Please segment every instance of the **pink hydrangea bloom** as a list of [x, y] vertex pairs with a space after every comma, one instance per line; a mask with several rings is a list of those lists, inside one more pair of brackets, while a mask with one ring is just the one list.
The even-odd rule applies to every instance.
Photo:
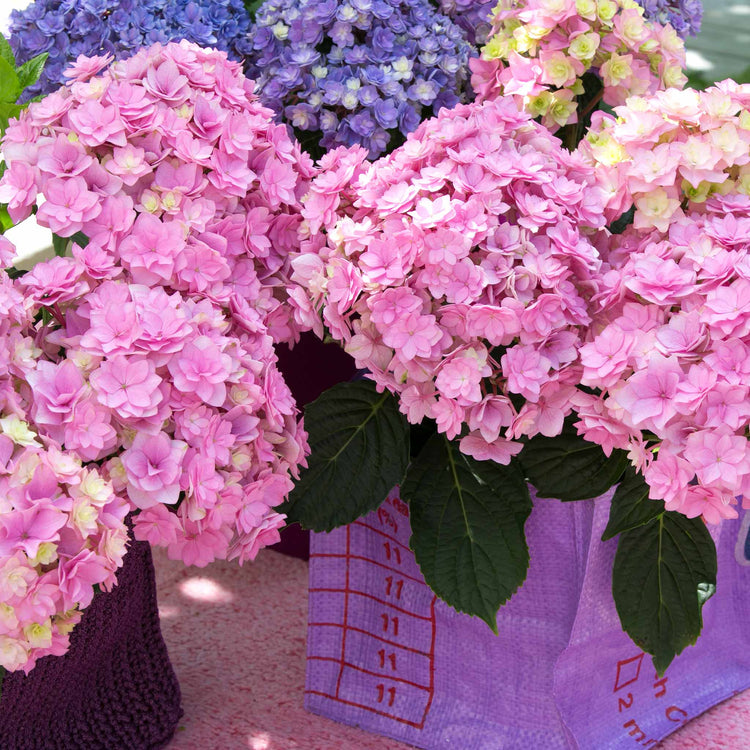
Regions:
[[40, 206], [36, 216], [40, 225], [48, 227], [55, 233], [65, 237], [70, 236], [82, 230], [84, 225], [95, 218], [102, 211], [98, 195], [89, 189], [84, 177], [74, 176], [66, 179], [52, 178], [46, 181], [45, 190], [46, 201]]
[[229, 559], [238, 559], [240, 565], [247, 560], [253, 561], [262, 547], [277, 543], [280, 539], [280, 529], [284, 526], [285, 516], [273, 511], [268, 511], [261, 520], [259, 524], [254, 527], [251, 532], [240, 538], [234, 544], [229, 553]]
[[[14, 438], [31, 447], [65, 448], [66, 454], [96, 464], [118, 494], [119, 507], [133, 511], [136, 536], [163, 546], [189, 564], [205, 564], [242, 544], [241, 559], [251, 558], [273, 538], [282, 519], [271, 507], [282, 502], [309, 451], [298, 409], [278, 368], [275, 344], [296, 342], [302, 328], [290, 299], [291, 256], [299, 248], [303, 198], [316, 171], [310, 159], [253, 94], [253, 85], [224, 53], [184, 43], [153, 46], [107, 68], [108, 58], [79, 59], [73, 68], [74, 82], [39, 103], [32, 103], [8, 129], [2, 147], [8, 168], [0, 181], [0, 195], [7, 196], [15, 216], [25, 217], [42, 196], [38, 219], [64, 238], [81, 231], [89, 242], [72, 245], [71, 256], [45, 261], [14, 283], [0, 275], [0, 364], [0, 376], [8, 422], [0, 437], [0, 477], [13, 468]], [[7, 555], [20, 554], [16, 540], [26, 523], [33, 531], [26, 551], [56, 543], [52, 510], [35, 521], [21, 504], [6, 534]], [[77, 548], [68, 554], [63, 599], [82, 597], [102, 570], [79, 557]], [[98, 517], [77, 497], [69, 504], [64, 493], [51, 502], [80, 534]], [[272, 485], [258, 514], [243, 515], [243, 507], [260, 502], [250, 490], [262, 479]], [[351, 280], [342, 273], [343, 290]]]
[[74, 63], [73, 63], [64, 71], [64, 75], [72, 80], [83, 81], [87, 80], [109, 65], [113, 59], [112, 55], [108, 54], [103, 56], [94, 56], [88, 57], [84, 55], [79, 55]]
[[208, 336], [197, 336], [170, 359], [168, 366], [175, 388], [184, 393], [195, 394], [202, 402], [215, 407], [223, 406], [226, 399], [226, 382], [231, 371], [232, 359], [228, 354], [223, 353], [221, 347]]
[[[578, 354], [591, 319], [590, 301], [604, 285], [598, 243], [604, 243], [602, 207], [607, 196], [597, 187], [595, 175], [579, 158], [564, 152], [559, 141], [506, 98], [441, 111], [436, 119], [425, 122], [393, 154], [367, 166], [362, 149], [339, 149], [326, 155], [305, 202], [304, 215], [310, 232], [323, 227], [326, 237], [312, 233], [292, 261], [293, 277], [305, 293], [291, 296], [299, 319], [321, 334], [325, 327], [379, 385], [399, 395], [401, 409], [413, 423], [429, 417], [450, 439], [462, 434], [460, 449], [477, 458], [507, 463], [522, 445], [511, 438], [537, 434], [559, 435], [564, 418], [571, 413], [576, 390], [567, 383], [579, 367]], [[510, 396], [521, 396], [529, 407], [520, 415]]]
[[471, 60], [472, 82], [479, 101], [511, 95], [518, 105], [553, 131], [583, 118], [578, 109], [578, 99], [584, 92], [584, 75], [600, 80], [601, 92], [589, 91], [611, 106], [623, 104], [628, 96], [645, 94], [684, 84], [685, 48], [672, 26], [644, 20], [643, 9], [629, 0], [610, 0], [600, 5], [594, 2], [519, 0], [501, 0], [494, 9], [491, 18], [492, 27], [480, 57]]
[[128, 534], [124, 521], [128, 504], [96, 470], [82, 467], [81, 462], [70, 453], [65, 455], [33, 445], [31, 424], [4, 410], [1, 424], [12, 443], [10, 457], [0, 474], [0, 598], [4, 606], [0, 622], [0, 666], [8, 670], [30, 671], [38, 659], [51, 654], [62, 654], [67, 650], [70, 629], [93, 598], [95, 584], [107, 588], [114, 584], [116, 571], [122, 564], [122, 556], [111, 556], [108, 551], [117, 547], [124, 549]]
[[159, 404], [163, 402], [164, 396], [160, 387], [162, 380], [156, 373], [154, 363], [148, 359], [139, 357], [130, 357], [119, 354], [102, 362], [99, 368], [90, 375], [90, 380], [99, 403], [111, 410], [113, 414], [121, 419], [141, 419], [155, 416], [158, 412]]
[[[647, 96], [634, 96], [615, 107], [616, 118], [600, 112], [595, 113], [590, 130], [579, 147], [582, 154], [596, 165], [601, 179], [612, 185], [608, 215], [614, 218], [631, 204], [635, 206], [635, 225], [645, 231], [653, 227], [664, 233], [683, 216], [682, 204], [699, 211], [703, 204], [714, 195], [747, 195], [750, 191], [750, 132], [747, 127], [750, 87], [728, 80], [704, 91], [669, 89]], [[722, 239], [747, 237], [746, 217], [737, 217], [731, 209], [724, 218], [716, 217], [715, 226]], [[704, 238], [696, 247], [696, 251], [712, 253]], [[695, 232], [690, 224], [681, 224], [683, 231]]]
[[182, 529], [179, 518], [160, 502], [145, 509], [136, 516], [134, 524], [134, 535], [136, 539], [149, 542], [154, 545], [167, 546], [175, 542]]
[[128, 494], [131, 500], [137, 507], [145, 509], [157, 503], [169, 505], [174, 504], [179, 496], [183, 457], [187, 448], [186, 443], [178, 440], [173, 440], [162, 431], [154, 435], [143, 433], [137, 434], [132, 446], [123, 452], [121, 458], [126, 473]]
[[[580, 394], [578, 432], [608, 451], [615, 447], [630, 450], [632, 460], [640, 464], [652, 498], [665, 500], [666, 507], [693, 517], [701, 514], [711, 524], [736, 515], [737, 498], [750, 488], [750, 459], [748, 455], [750, 348], [750, 308], [746, 303], [747, 282], [745, 267], [747, 235], [740, 246], [735, 229], [750, 219], [750, 196], [734, 192], [713, 196], [668, 225], [667, 231], [632, 226], [612, 241], [608, 256], [608, 283], [618, 292], [600, 294], [601, 308], [581, 350], [582, 384], [601, 393], [598, 397]], [[716, 273], [717, 265], [706, 260], [722, 261], [720, 275]]]
[[89, 283], [84, 279], [85, 268], [80, 262], [72, 258], [54, 257], [48, 262], [35, 267], [22, 277], [20, 284], [31, 298], [48, 306], [52, 306], [59, 302], [78, 297], [89, 291]]

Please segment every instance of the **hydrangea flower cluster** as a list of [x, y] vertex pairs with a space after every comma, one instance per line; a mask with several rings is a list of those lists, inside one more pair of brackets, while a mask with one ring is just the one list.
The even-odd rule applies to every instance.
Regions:
[[439, 7], [441, 12], [450, 18], [466, 32], [467, 37], [473, 44], [482, 45], [488, 40], [492, 27], [491, 18], [493, 9], [496, 4], [496, 0], [439, 0]]
[[695, 210], [711, 195], [733, 191], [750, 195], [750, 85], [727, 80], [703, 92], [687, 89], [662, 91], [650, 97], [632, 97], [625, 106], [615, 108], [616, 118], [597, 112], [589, 133], [580, 145], [580, 151], [597, 166], [602, 182], [611, 185], [611, 212], [617, 213], [631, 204], [635, 205], [634, 226], [639, 229], [655, 228], [666, 233], [670, 224], [684, 216], [684, 209], [688, 204]]
[[589, 298], [598, 291], [600, 260], [594, 241], [602, 224], [603, 197], [593, 174], [578, 157], [563, 150], [560, 141], [518, 109], [510, 98], [482, 104], [460, 105], [422, 124], [399, 149], [363, 170], [364, 150], [340, 150], [327, 154], [304, 207], [311, 234], [308, 244], [291, 265], [312, 306], [294, 299], [300, 320], [321, 333], [323, 324], [376, 382], [399, 396], [401, 410], [413, 424], [430, 417], [449, 439], [461, 435], [460, 449], [473, 457], [505, 463], [522, 448], [513, 438], [540, 433], [550, 436], [559, 435], [576, 393], [575, 363], [590, 320]]
[[[637, 4], [643, 8], [645, 19], [663, 25], [670, 24], [681, 38], [697, 35], [700, 30], [703, 11], [702, 0], [637, 0]], [[440, 10], [467, 32], [468, 39], [476, 44], [483, 45], [489, 40], [492, 24], [493, 9], [498, 4], [495, 0], [439, 0]]]
[[[22, 443], [4, 446], [3, 460], [11, 453], [0, 481], [0, 666], [9, 671], [22, 669], [28, 673], [42, 656], [64, 654], [69, 646], [69, 634], [93, 598], [96, 586], [108, 591], [116, 582], [116, 572], [122, 565], [128, 535], [124, 520], [129, 506], [94, 469], [82, 467], [80, 461], [55, 449], [45, 450], [30, 444], [34, 434], [16, 414], [6, 414], [0, 421], [5, 424], [2, 439], [11, 443], [14, 437]], [[26, 435], [13, 434], [22, 429]]]
[[420, 121], [442, 107], [451, 107], [470, 93], [468, 60], [472, 51], [461, 30], [446, 17], [436, 12], [426, 0], [268, 0], [258, 9], [250, 37], [252, 51], [247, 60], [249, 74], [257, 80], [259, 97], [298, 132], [300, 139], [326, 150], [341, 145], [363, 145], [373, 159], [402, 141], [404, 135], [414, 130]]
[[25, 98], [49, 93], [65, 83], [64, 70], [80, 55], [89, 56], [110, 54], [117, 58], [124, 58], [149, 45], [184, 39], [205, 47], [213, 47], [226, 51], [231, 59], [241, 60], [248, 51], [247, 41], [250, 19], [241, 0], [190, 0], [186, 2], [174, 2], [170, 0], [36, 0], [24, 9], [11, 11], [10, 41], [19, 64], [43, 52], [50, 54], [39, 82], [27, 90]]
[[8, 130], [3, 145], [8, 168], [0, 182], [0, 192], [16, 222], [29, 214], [39, 194], [45, 197], [35, 217], [63, 238], [82, 232], [90, 242], [72, 242], [72, 255], [38, 264], [19, 282], [34, 313], [47, 323], [39, 335], [47, 358], [35, 367], [33, 417], [47, 439], [97, 463], [137, 511], [135, 537], [167, 546], [171, 557], [202, 566], [216, 558], [253, 558], [260, 547], [276, 540], [284, 518], [272, 510], [288, 492], [307, 451], [306, 437], [290, 392], [278, 370], [274, 342], [294, 338], [285, 301], [286, 255], [296, 246], [302, 196], [312, 175], [311, 162], [252, 94], [253, 85], [223, 53], [183, 43], [153, 46], [95, 78], [101, 59], [78, 61], [71, 85], [30, 106]]
[[703, 14], [703, 5], [701, 0], [638, 0], [638, 4], [644, 9], [644, 16], [649, 20], [664, 25], [668, 24], [672, 26], [680, 37], [684, 39], [688, 36], [696, 36], [700, 30]]
[[23, 295], [4, 271], [0, 271], [0, 480], [0, 668], [31, 671], [37, 659], [49, 654], [62, 655], [69, 646], [69, 634], [94, 596], [94, 585], [107, 590], [116, 583], [115, 573], [122, 564], [128, 534], [124, 519], [130, 507], [94, 467], [84, 467], [79, 459], [38, 434], [32, 415], [36, 368], [41, 355]]
[[735, 193], [711, 198], [697, 211], [673, 220], [665, 231], [644, 232], [631, 228], [619, 236], [609, 259], [617, 270], [608, 274], [609, 286], [601, 295], [605, 309], [589, 341], [581, 348], [582, 384], [601, 394], [581, 393], [577, 407], [579, 432], [609, 452], [614, 448], [629, 449], [631, 462], [644, 474], [652, 498], [665, 500], [667, 510], [677, 510], [692, 518], [701, 515], [710, 523], [737, 517], [736, 496], [750, 494], [750, 454], [747, 437], [750, 424], [750, 256], [750, 196]]
[[[596, 104], [599, 97], [610, 106], [622, 105], [628, 96], [651, 93], [667, 87], [681, 87], [687, 81], [682, 71], [685, 61], [684, 44], [672, 27], [644, 21], [642, 9], [632, 0], [501, 0], [496, 8], [493, 20], [493, 35], [482, 51], [481, 58], [471, 60], [473, 85], [479, 101], [500, 96], [512, 96], [519, 105], [552, 130], [581, 121]], [[585, 80], [596, 82], [600, 92], [585, 92]], [[579, 112], [580, 98], [584, 93], [593, 99]]]

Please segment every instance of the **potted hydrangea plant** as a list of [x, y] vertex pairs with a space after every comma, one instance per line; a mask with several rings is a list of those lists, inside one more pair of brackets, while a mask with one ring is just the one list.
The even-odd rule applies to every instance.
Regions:
[[[297, 241], [300, 201], [313, 174], [312, 163], [253, 95], [253, 85], [224, 53], [186, 43], [154, 46], [108, 68], [110, 57], [80, 58], [69, 71], [70, 84], [27, 108], [9, 126], [2, 144], [6, 167], [0, 182], [0, 197], [14, 223], [31, 215], [54, 232], [56, 256], [23, 273], [3, 274], [5, 356], [2, 451], [4, 484], [0, 549], [6, 592], [2, 667], [29, 670], [39, 656], [52, 655], [26, 677], [12, 673], [1, 707], [3, 738], [30, 737], [34, 748], [50, 745], [24, 718], [33, 693], [56, 718], [49, 731], [66, 738], [82, 736], [83, 746], [156, 747], [166, 742], [179, 716], [179, 692], [160, 637], [148, 543], [165, 546], [170, 557], [201, 566], [217, 558], [252, 560], [261, 548], [278, 540], [284, 517], [274, 510], [288, 492], [307, 452], [306, 433], [277, 363], [275, 343], [294, 340], [297, 329], [285, 306], [289, 251]], [[120, 712], [110, 682], [121, 671], [124, 689], [141, 690], [144, 682], [127, 677], [140, 663], [157, 670], [151, 686], [165, 698], [146, 704], [133, 699]], [[86, 690], [66, 691], [67, 675], [88, 669]], [[153, 716], [152, 726], [127, 719], [133, 706]], [[100, 656], [93, 657], [91, 637], [103, 627]], [[3, 266], [12, 265], [14, 249], [3, 241]], [[124, 587], [109, 599], [118, 567]], [[54, 660], [67, 649], [71, 629], [71, 649], [65, 663]], [[129, 524], [132, 528], [131, 552], [124, 556]], [[46, 691], [39, 687], [54, 676], [58, 686]], [[88, 604], [81, 632], [73, 627]]]
[[[350, 608], [315, 623], [346, 628], [347, 612], [370, 610], [354, 595], [363, 590], [382, 605], [393, 602], [395, 578], [376, 593], [364, 579], [365, 531], [392, 485], [398, 485], [412, 525], [408, 545], [431, 592], [460, 612], [471, 613], [497, 629], [498, 608], [524, 583], [530, 558], [524, 531], [532, 506], [526, 482], [535, 487], [536, 506], [553, 497], [566, 502], [607, 495], [587, 522], [608, 543], [604, 555], [590, 542], [602, 592], [611, 584], [620, 627], [653, 658], [658, 675], [701, 633], [703, 605], [715, 592], [717, 574], [716, 536], [705, 523], [732, 517], [746, 478], [747, 422], [732, 410], [729, 426], [716, 423], [729, 383], [718, 386], [710, 415], [704, 400], [715, 355], [701, 368], [703, 390], [688, 404], [646, 414], [672, 394], [708, 346], [706, 325], [694, 311], [708, 293], [718, 317], [744, 281], [730, 274], [698, 288], [683, 249], [689, 239], [722, 222], [729, 207], [741, 217], [745, 198], [717, 198], [744, 184], [745, 137], [737, 135], [744, 100], [742, 93], [709, 95], [704, 116], [692, 93], [657, 92], [672, 82], [682, 84], [682, 44], [672, 28], [648, 25], [634, 4], [600, 3], [592, 13], [571, 3], [499, 7], [498, 30], [510, 33], [546, 10], [543, 40], [524, 51], [532, 78], [518, 100], [493, 79], [496, 100], [440, 112], [388, 156], [369, 165], [364, 151], [338, 149], [325, 155], [304, 207], [308, 239], [291, 265], [302, 292], [290, 292], [299, 322], [342, 344], [371, 381], [336, 387], [305, 410], [313, 454], [282, 511], [311, 528], [327, 532], [360, 518], [334, 545], [321, 542], [322, 565], [333, 571], [318, 578], [324, 615], [339, 591]], [[343, 635], [339, 655], [313, 654], [334, 683], [336, 701], [355, 701], [362, 684], [346, 670], [354, 664], [383, 676], [391, 666], [370, 661]], [[577, 14], [580, 33], [590, 26], [603, 50], [579, 66], [560, 45], [573, 31], [558, 31]], [[618, 124], [596, 115], [588, 144], [573, 152], [602, 96], [609, 107], [638, 92], [657, 96], [632, 99], [637, 115], [618, 110]], [[558, 120], [527, 106], [532, 97], [561, 93], [570, 106]], [[371, 707], [352, 708], [351, 721], [398, 705], [386, 678]], [[742, 333], [741, 324], [720, 319], [716, 337]], [[383, 524], [396, 523], [399, 499], [381, 508]], [[653, 274], [657, 266], [685, 285], [674, 291]], [[675, 250], [643, 231], [675, 232]], [[499, 63], [495, 71], [513, 85], [525, 79]], [[726, 684], [747, 685], [747, 671], [737, 667]], [[684, 115], [690, 127], [672, 137], [670, 123]], [[619, 129], [638, 151], [631, 156], [614, 135]], [[549, 77], [557, 62], [571, 74], [562, 82]], [[397, 628], [384, 608], [382, 639]], [[683, 449], [696, 459], [676, 463], [669, 454]], [[549, 132], [561, 129], [568, 151]], [[628, 51], [631, 33], [643, 43]], [[718, 471], [725, 449], [731, 465]], [[322, 662], [341, 659], [340, 672]], [[693, 229], [680, 228], [683, 211]], [[430, 619], [429, 602], [418, 617]], [[429, 641], [412, 649], [428, 653]]]

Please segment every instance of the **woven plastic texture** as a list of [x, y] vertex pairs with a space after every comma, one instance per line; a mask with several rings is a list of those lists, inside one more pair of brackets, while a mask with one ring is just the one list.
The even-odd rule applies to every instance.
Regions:
[[379, 510], [331, 534], [313, 534], [311, 549], [306, 707], [313, 712], [421, 747], [469, 750], [628, 750], [633, 747], [650, 747], [699, 713], [750, 685], [750, 569], [739, 553], [750, 522], [725, 522], [717, 535], [719, 563], [718, 593], [704, 607], [704, 631], [697, 644], [678, 656], [662, 679], [656, 675], [649, 656], [640, 651], [621, 630], [611, 594], [611, 570], [617, 540], [600, 541], [609, 514], [609, 495], [592, 502], [562, 503], [556, 500], [537, 500], [526, 527], [531, 563], [525, 585], [498, 614], [499, 636], [494, 636], [482, 621], [458, 613], [436, 599], [425, 583], [408, 545], [410, 534], [408, 508], [394, 491]]
[[71, 635], [71, 647], [65, 656], [42, 658], [28, 676], [20, 672], [6, 674], [0, 702], [0, 749], [5, 750], [155, 750], [167, 746], [182, 714], [179, 686], [160, 630], [152, 556], [148, 543], [132, 541], [118, 576], [118, 585], [110, 592], [97, 594]]

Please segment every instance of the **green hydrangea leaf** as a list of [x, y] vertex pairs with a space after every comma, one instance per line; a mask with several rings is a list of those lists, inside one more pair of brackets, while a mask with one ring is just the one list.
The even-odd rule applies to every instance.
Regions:
[[691, 519], [677, 512], [665, 511], [647, 523], [620, 533], [613, 571], [613, 595], [622, 626], [638, 647], [652, 655], [655, 669], [661, 676], [677, 654], [696, 642], [702, 629], [702, 607], [716, 590], [717, 558], [714, 542], [700, 517]]
[[289, 522], [298, 522], [302, 527], [318, 531], [327, 531], [350, 522], [380, 506], [392, 488], [401, 482], [409, 462], [409, 432], [407, 420], [399, 411], [395, 397], [388, 392], [378, 393], [373, 382], [368, 380], [339, 384], [328, 390], [305, 408], [305, 427], [308, 431], [311, 454], [308, 458], [308, 468], [304, 470], [286, 502], [277, 508], [287, 515]]
[[45, 52], [27, 61], [17, 69], [18, 78], [20, 85], [23, 90], [37, 82], [40, 77], [49, 55]]
[[4, 58], [0, 56], [0, 102], [7, 104], [15, 104], [21, 93], [22, 89], [15, 68]]
[[447, 440], [444, 435], [434, 435], [409, 468], [400, 495], [409, 502], [412, 526], [411, 546], [426, 582], [438, 597], [457, 610], [483, 619], [493, 631], [497, 632], [496, 618], [499, 607], [509, 599], [525, 579], [530, 561], [524, 526], [533, 506], [521, 469], [514, 463], [505, 467], [490, 461], [478, 461], [459, 452], [457, 443]]
[[631, 466], [626, 469], [624, 476], [614, 494], [610, 509], [610, 513], [607, 526], [602, 536], [603, 542], [624, 531], [644, 525], [664, 512], [664, 502], [660, 500], [654, 500], [649, 497], [649, 488], [642, 475]]
[[9, 64], [14, 70], [16, 63], [14, 53], [8, 41], [4, 35], [0, 34], [0, 58]]
[[626, 452], [615, 449], [608, 458], [599, 446], [585, 440], [577, 434], [571, 420], [567, 420], [561, 435], [555, 437], [535, 436], [526, 444], [518, 457], [529, 481], [536, 489], [538, 498], [555, 498], [565, 501], [573, 501], [594, 498], [603, 494], [619, 480], [628, 464]]

